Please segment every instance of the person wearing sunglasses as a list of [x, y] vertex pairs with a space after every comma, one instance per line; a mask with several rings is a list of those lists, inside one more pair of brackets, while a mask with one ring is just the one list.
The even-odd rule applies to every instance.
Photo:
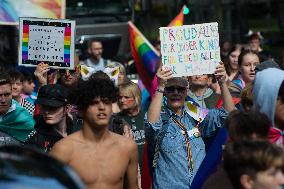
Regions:
[[[79, 58], [76, 54], [74, 58], [74, 63], [75, 69], [73, 70], [60, 69], [58, 70], [53, 70], [46, 64], [42, 63], [38, 64], [34, 73], [36, 78], [38, 82], [38, 86], [39, 90], [42, 86], [49, 84], [59, 84], [67, 88], [67, 89], [71, 89], [77, 86], [78, 83], [81, 78], [80, 69], [80, 63]], [[81, 114], [80, 116], [77, 109], [75, 105], [71, 105], [70, 112], [69, 112], [72, 116], [73, 119], [80, 125], [82, 121]], [[36, 106], [34, 116], [36, 116], [40, 113], [39, 108], [40, 110], [39, 106]]]
[[[188, 90], [188, 82], [186, 78], [180, 77], [173, 78], [171, 70], [159, 68], [157, 72], [158, 83], [158, 87], [145, 117], [145, 133], [146, 139], [149, 145], [148, 150], [151, 165], [150, 170], [153, 176], [153, 189], [160, 188], [171, 188], [188, 189], [197, 171], [205, 156], [205, 146], [203, 138], [208, 136], [216, 130], [224, 125], [224, 121], [230, 111], [234, 110], [234, 104], [228, 88], [228, 83], [225, 69], [222, 62], [216, 67], [215, 76], [221, 87], [221, 92], [224, 102], [223, 108], [219, 109], [211, 109], [203, 112], [204, 117], [200, 116], [197, 118], [193, 116], [192, 112], [188, 111], [188, 105], [185, 100]], [[195, 106], [195, 112], [202, 111]], [[164, 100], [166, 103], [162, 104]]]
[[61, 69], [55, 70], [57, 69], [52, 69], [46, 64], [42, 62], [43, 63], [38, 64], [34, 73], [35, 76], [38, 82], [38, 88], [47, 84], [55, 84], [55, 83], [63, 85], [64, 87], [71, 88], [75, 86], [77, 84], [81, 77], [80, 72], [80, 63], [79, 58], [76, 54], [74, 57], [74, 66], [75, 66], [74, 70]]
[[75, 70], [70, 70], [60, 69], [59, 72], [60, 77], [59, 81], [59, 85], [60, 84], [68, 88], [72, 88], [73, 87], [77, 84], [80, 79], [80, 65], [76, 65], [75, 68]]

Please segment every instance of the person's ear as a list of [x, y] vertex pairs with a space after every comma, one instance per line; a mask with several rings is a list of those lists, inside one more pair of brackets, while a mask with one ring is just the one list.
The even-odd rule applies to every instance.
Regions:
[[65, 107], [65, 109], [66, 113], [70, 113], [72, 108], [71, 104], [67, 104]]
[[242, 188], [247, 189], [252, 189], [254, 184], [254, 182], [252, 178], [248, 175], [246, 174], [244, 174], [240, 176], [240, 181]]

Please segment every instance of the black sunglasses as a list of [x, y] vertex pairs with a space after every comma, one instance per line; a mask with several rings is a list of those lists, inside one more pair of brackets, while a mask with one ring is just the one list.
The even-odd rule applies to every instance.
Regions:
[[177, 90], [178, 93], [184, 93], [186, 89], [185, 87], [180, 87], [170, 86], [172, 87], [167, 87], [166, 86], [165, 91], [169, 93], [173, 93]]
[[[65, 74], [67, 70], [63, 69], [60, 69], [59, 72], [61, 74]], [[68, 70], [71, 75], [77, 72], [77, 70]]]

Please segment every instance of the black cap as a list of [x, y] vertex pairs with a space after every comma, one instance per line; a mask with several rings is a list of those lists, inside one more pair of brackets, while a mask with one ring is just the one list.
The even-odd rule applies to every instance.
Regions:
[[39, 89], [38, 96], [36, 101], [39, 105], [43, 105], [53, 107], [59, 107], [63, 106], [67, 104], [67, 98], [69, 93], [68, 89], [58, 84], [51, 84], [43, 86]]

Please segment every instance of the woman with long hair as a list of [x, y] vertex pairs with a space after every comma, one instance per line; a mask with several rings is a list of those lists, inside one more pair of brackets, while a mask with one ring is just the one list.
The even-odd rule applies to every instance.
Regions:
[[238, 62], [238, 58], [241, 52], [241, 46], [239, 44], [235, 44], [229, 51], [228, 54], [225, 59], [224, 62], [225, 67], [227, 74], [229, 77], [230, 81], [234, 80], [237, 77], [239, 69]]
[[255, 72], [256, 64], [257, 66], [260, 62], [259, 54], [254, 51], [250, 50], [243, 50], [239, 56], [238, 58], [239, 74], [237, 79], [233, 80], [233, 83], [236, 84], [242, 89], [246, 86], [246, 84], [254, 80], [255, 79], [256, 71]]

